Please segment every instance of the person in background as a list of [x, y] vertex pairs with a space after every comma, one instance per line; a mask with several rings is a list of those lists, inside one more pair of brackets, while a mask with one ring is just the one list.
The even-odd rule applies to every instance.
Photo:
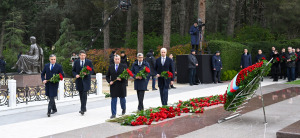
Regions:
[[189, 82], [190, 86], [197, 85], [198, 85], [195, 81], [196, 67], [198, 66], [198, 62], [195, 55], [196, 53], [194, 49], [192, 49], [190, 54], [188, 56], [188, 60], [189, 76]]
[[295, 65], [296, 67], [295, 63], [295, 60], [291, 59], [292, 56], [295, 56], [295, 54], [292, 49], [292, 47], [288, 47], [287, 60], [287, 72], [288, 82], [294, 81], [295, 79]]
[[295, 55], [296, 53], [296, 49], [294, 48], [292, 48], [292, 51]]
[[[171, 54], [170, 53], [169, 58], [172, 59], [173, 63], [173, 72], [175, 73], [174, 76], [175, 77], [177, 73], [176, 67], [176, 63], [174, 59], [173, 58], [173, 54]], [[170, 85], [169, 89], [170, 88], [176, 89], [177, 88], [173, 86], [175, 85]]]
[[[155, 69], [155, 70], [157, 74], [158, 80], [158, 85], [160, 92], [161, 101], [162, 105], [167, 105], [168, 99], [168, 90], [170, 83], [172, 86], [174, 79], [173, 64], [172, 60], [168, 57], [166, 56], [167, 52], [167, 50], [166, 48], [162, 48], [160, 51], [161, 57], [160, 56], [157, 60], [156, 58]], [[165, 79], [165, 78], [161, 76], [161, 74], [163, 71], [167, 71], [172, 72], [173, 76], [173, 77]]]
[[134, 83], [134, 90], [138, 91], [137, 92], [138, 102], [138, 111], [140, 111], [144, 110], [143, 100], [144, 98], [145, 90], [147, 90], [147, 80], [145, 79], [141, 76], [136, 76], [137, 74], [138, 73], [146, 67], [148, 67], [150, 69], [148, 62], [144, 61], [143, 58], [144, 58], [142, 53], [138, 53], [137, 56], [137, 61], [133, 63], [131, 70], [134, 76], [133, 78], [135, 78]]
[[245, 47], [244, 52], [241, 56], [241, 62], [240, 66], [242, 69], [247, 68], [247, 67], [252, 65], [252, 61], [251, 54], [248, 53], [248, 48], [247, 50]]
[[109, 57], [110, 59], [110, 65], [114, 64], [114, 56], [116, 55], [116, 51], [112, 51]]
[[158, 89], [155, 88], [156, 80], [156, 75], [157, 75], [154, 69], [156, 60], [154, 56], [154, 53], [152, 49], [150, 49], [146, 56], [147, 56], [145, 60], [147, 61], [150, 67], [150, 73], [147, 77], [147, 87], [148, 89], [148, 84], [151, 77], [152, 79], [152, 90], [154, 91]]
[[198, 22], [194, 22], [194, 25], [190, 27], [189, 34], [190, 32], [191, 37], [191, 41], [192, 49], [194, 49], [196, 54], [198, 53], [199, 48], [199, 44], [200, 40], [199, 33]]
[[218, 81], [218, 83], [224, 83], [222, 82], [221, 82], [220, 75], [221, 77], [222, 63], [220, 55], [220, 52], [218, 51], [217, 50], [215, 54], [212, 58], [212, 62], [213, 72], [214, 80], [213, 78], [215, 85]]
[[295, 75], [295, 79], [297, 79], [300, 73], [300, 49], [298, 48], [296, 48], [296, 52], [295, 55], [297, 56], [296, 63]]
[[72, 68], [74, 64], [74, 61], [78, 59], [80, 57], [77, 56], [75, 52], [73, 52], [71, 57], [70, 60], [71, 64], [72, 62]]
[[121, 64], [123, 64], [127, 66], [128, 68], [129, 66], [129, 60], [127, 56], [124, 51], [121, 51]]
[[6, 63], [3, 56], [1, 56], [0, 59], [0, 73], [4, 73], [5, 76], [6, 74]]
[[286, 60], [287, 56], [285, 49], [286, 48], [282, 48], [282, 50], [280, 56], [281, 61], [280, 64], [280, 71], [281, 69], [280, 79], [284, 79], [285, 80], [287, 76], [287, 64], [286, 66], [287, 62], [287, 58]]
[[275, 50], [272, 59], [273, 57], [273, 63], [271, 67], [272, 73], [271, 71], [272, 75], [273, 81], [278, 81], [278, 77], [280, 72], [280, 57], [277, 50]]
[[256, 63], [260, 62], [262, 58], [263, 58], [267, 59], [266, 58], [264, 54], [262, 54], [262, 50], [260, 48], [258, 51], [258, 54], [255, 59], [255, 63]]
[[270, 56], [270, 60], [272, 58], [274, 53], [276, 49], [274, 46], [271, 48]]
[[[57, 96], [57, 92], [59, 84], [60, 83], [54, 83], [46, 81], [49, 80], [54, 76], [52, 75], [58, 74], [60, 73], [63, 77], [64, 75], [63, 70], [61, 65], [56, 63], [56, 55], [52, 54], [49, 57], [49, 61], [51, 62], [45, 65], [43, 70], [41, 74], [41, 79], [42, 81], [45, 85], [46, 96], [48, 96], [49, 100], [50, 100], [48, 105], [47, 116], [50, 117], [50, 115], [56, 113], [57, 111], [56, 105], [55, 102], [55, 97]], [[52, 109], [52, 113], [51, 111]]]
[[125, 79], [122, 79], [118, 77], [126, 68], [126, 65], [120, 64], [120, 57], [119, 55], [115, 55], [114, 58], [114, 64], [110, 65], [107, 72], [106, 79], [110, 86], [110, 94], [112, 98], [111, 99], [111, 112], [112, 114], [110, 118], [114, 118], [116, 117], [117, 107], [117, 98], [119, 97], [121, 105], [122, 110], [122, 114], [123, 116], [126, 112], [126, 101], [125, 97], [127, 96], [126, 83]]

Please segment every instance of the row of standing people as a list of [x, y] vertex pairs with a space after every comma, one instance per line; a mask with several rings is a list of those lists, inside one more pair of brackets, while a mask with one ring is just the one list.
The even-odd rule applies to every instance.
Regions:
[[[115, 118], [117, 113], [116, 109], [117, 99], [119, 97], [123, 116], [126, 112], [126, 101], [125, 97], [127, 96], [126, 84], [126, 80], [117, 77], [123, 72], [123, 70], [127, 68], [127, 65], [121, 63], [121, 57], [118, 55], [114, 55], [113, 58], [114, 63], [110, 65], [106, 77], [106, 79], [110, 86], [110, 93], [112, 98], [111, 101], [111, 114], [112, 112], [111, 118]], [[152, 71], [155, 71], [156, 76], [158, 79], [158, 84], [160, 95], [162, 105], [167, 105], [168, 99], [168, 90], [170, 85], [173, 85], [174, 77], [174, 68], [172, 59], [166, 56], [167, 54], [167, 49], [163, 48], [160, 51], [161, 56], [155, 60], [154, 68], [152, 68]], [[137, 60], [133, 64], [131, 70], [134, 76], [134, 88], [137, 92], [138, 102], [138, 110], [144, 110], [144, 106], [143, 103], [145, 91], [147, 90], [147, 86], [148, 80], [135, 75], [140, 71], [144, 69], [144, 67], [148, 67], [151, 73], [151, 68], [148, 62], [144, 60], [144, 55], [141, 53], [137, 53]], [[160, 76], [163, 71], [169, 71], [173, 73], [173, 77], [168, 79]]]
[[[271, 69], [271, 78], [273, 78], [273, 81], [278, 81], [278, 79], [288, 79], [288, 82], [294, 81], [300, 74], [300, 49], [293, 49], [292, 47], [288, 47], [288, 51], [287, 53], [285, 48], [282, 48], [280, 54], [279, 51], [274, 47], [272, 47], [269, 60], [273, 58]], [[252, 59], [251, 54], [249, 54], [247, 49], [244, 49], [244, 52], [241, 57], [241, 62], [240, 66], [242, 69], [246, 68], [251, 65], [252, 65]], [[259, 62], [263, 59], [267, 59], [262, 50], [260, 49], [259, 48], [257, 56], [255, 58], [255, 63]], [[291, 58], [295, 55], [295, 59]]]

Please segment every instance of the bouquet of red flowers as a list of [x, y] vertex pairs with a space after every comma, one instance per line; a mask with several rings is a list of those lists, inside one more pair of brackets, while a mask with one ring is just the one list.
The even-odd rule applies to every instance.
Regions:
[[161, 77], [162, 77], [166, 78], [164, 79], [173, 78], [173, 73], [172, 73], [168, 71], [164, 71], [161, 73]]
[[92, 68], [90, 66], [86, 66], [85, 68], [84, 66], [80, 72], [79, 76], [83, 79], [85, 75], [84, 73], [86, 73], [86, 75], [90, 74], [90, 71], [92, 71]]
[[[119, 79], [124, 79], [129, 80], [127, 79], [131, 76], [132, 78], [134, 76], [131, 70], [127, 69], [123, 69], [125, 70], [118, 76], [116, 80], [113, 80], [114, 83], [117, 79], [121, 78]], [[109, 86], [110, 86], [110, 85], [109, 84]]]
[[57, 83], [62, 80], [63, 80], [63, 77], [61, 73], [57, 74], [54, 74], [53, 77], [49, 80], [46, 81], [49, 82], [49, 81], [53, 83]]
[[136, 74], [136, 77], [139, 76], [143, 77], [145, 80], [150, 72], [150, 69], [148, 67], [144, 67], [144, 69], [139, 71], [140, 72]]
[[286, 61], [286, 57], [284, 56], [281, 57], [281, 62], [282, 62]]
[[274, 60], [273, 58], [273, 63], [276, 63], [280, 61], [280, 60], [277, 56]]

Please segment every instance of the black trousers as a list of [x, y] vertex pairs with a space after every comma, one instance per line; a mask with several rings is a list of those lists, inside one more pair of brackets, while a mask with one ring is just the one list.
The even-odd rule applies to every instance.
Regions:
[[286, 72], [287, 74], [287, 70], [286, 63], [281, 63], [280, 66], [281, 72], [280, 77], [282, 78], [283, 76], [284, 80], [287, 76]]
[[195, 81], [196, 69], [194, 68], [189, 68], [189, 81], [190, 85], [192, 85], [196, 83]]
[[192, 50], [193, 48], [196, 52], [197, 55], [199, 50], [199, 45], [192, 45]]
[[137, 90], [138, 104], [138, 110], [144, 110], [143, 100], [144, 98], [145, 91], [143, 90]]
[[48, 113], [52, 112], [50, 111], [52, 110], [53, 111], [57, 111], [57, 110], [55, 102], [55, 97], [48, 97], [50, 101], [49, 100], [48, 109]]
[[220, 75], [221, 71], [219, 71], [213, 70], [214, 79], [214, 83], [222, 81], [220, 79]]
[[81, 104], [81, 111], [84, 111], [85, 113], [86, 109], [87, 97], [87, 91], [79, 91], [79, 93]]

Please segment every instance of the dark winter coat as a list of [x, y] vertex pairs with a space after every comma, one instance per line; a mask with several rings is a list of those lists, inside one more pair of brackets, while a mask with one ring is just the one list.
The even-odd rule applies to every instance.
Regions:
[[[287, 62], [287, 67], [296, 67], [295, 61], [296, 62], [294, 59], [293, 61], [291, 61]], [[292, 58], [290, 57], [296, 54], [292, 52], [293, 53], [287, 53], [287, 60], [290, 59]]]
[[241, 65], [243, 69], [249, 67], [247, 66], [251, 66], [252, 65], [252, 61], [251, 54], [247, 53], [246, 55], [244, 54], [241, 55], [241, 64], [239, 65]]
[[155, 76], [157, 74], [154, 69], [155, 63], [156, 62], [155, 58], [151, 52], [149, 52], [146, 54], [146, 58], [145, 61], [147, 61], [150, 67], [150, 74], [151, 76]]
[[257, 56], [256, 54], [255, 63], [256, 63], [260, 61], [264, 56], [265, 60], [266, 58], [264, 54], [258, 54]]
[[221, 71], [222, 65], [221, 57], [219, 56], [214, 55], [212, 58], [212, 64], [213, 70], [215, 67], [216, 71]]
[[198, 27], [192, 26], [191, 25], [189, 32], [191, 36], [191, 45], [199, 45], [200, 38], [199, 37], [199, 32]]
[[[127, 96], [126, 85], [126, 79], [121, 79], [121, 81], [116, 81], [111, 85], [110, 86], [110, 93], [111, 97], [125, 97]], [[106, 77], [107, 82], [110, 83], [112, 81], [116, 80], [119, 75], [122, 74], [123, 71], [126, 70], [126, 65], [120, 64], [119, 64], [117, 72], [115, 70], [115, 64], [113, 64], [109, 66], [108, 71]]]
[[195, 55], [191, 54], [189, 54], [188, 57], [188, 68], [196, 68], [196, 64], [198, 64], [198, 62]]
[[[138, 61], [134, 62], [136, 63], [133, 63], [131, 70], [134, 75], [134, 79], [135, 78], [137, 73], [139, 73], [139, 71], [145, 69], [143, 68], [148, 67], [150, 70], [151, 71], [149, 64], [145, 61], [142, 62], [141, 66], [138, 65]], [[141, 78], [143, 79], [136, 79], [134, 82], [134, 90], [147, 90], [147, 79]]]
[[173, 73], [173, 77], [170, 79], [165, 79], [162, 77], [158, 77], [158, 87], [161, 88], [162, 88], [163, 84], [166, 84], [164, 85], [168, 90], [169, 84], [170, 86], [170, 81], [174, 81], [174, 76], [173, 67], [172, 63], [173, 64], [172, 60], [168, 57], [166, 57], [166, 59], [164, 60], [166, 60], [164, 65], [162, 65], [161, 58], [160, 56], [157, 60], [156, 58], [155, 71], [156, 69], [157, 74], [161, 74], [164, 71], [168, 71]]
[[[55, 62], [54, 66], [52, 70], [50, 70], [50, 63], [49, 63], [45, 65], [43, 70], [41, 74], [41, 78], [42, 82], [45, 80], [50, 80], [53, 76], [53, 75], [61, 73], [64, 76], [63, 70], [61, 65], [56, 63]], [[46, 96], [51, 97], [56, 97], [57, 95], [57, 94], [59, 83], [57, 83], [47, 82], [45, 85]]]

